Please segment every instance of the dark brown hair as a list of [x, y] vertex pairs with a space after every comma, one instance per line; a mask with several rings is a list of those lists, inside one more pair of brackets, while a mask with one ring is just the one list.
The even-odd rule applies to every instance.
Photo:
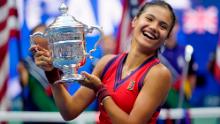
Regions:
[[38, 29], [44, 27], [42, 28], [46, 28], [46, 25], [44, 24], [39, 24], [33, 28], [30, 33], [32, 34], [36, 32]]

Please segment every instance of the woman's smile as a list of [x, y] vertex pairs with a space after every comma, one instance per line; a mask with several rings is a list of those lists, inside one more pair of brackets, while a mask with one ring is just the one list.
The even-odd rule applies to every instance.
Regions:
[[158, 34], [155, 33], [155, 31], [147, 30], [142, 30], [142, 34], [146, 37], [151, 40], [157, 40], [158, 38]]

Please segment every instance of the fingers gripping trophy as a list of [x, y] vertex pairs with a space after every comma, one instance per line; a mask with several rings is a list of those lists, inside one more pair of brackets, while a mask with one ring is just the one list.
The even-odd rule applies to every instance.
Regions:
[[[103, 36], [103, 32], [99, 27], [93, 26], [89, 26], [79, 21], [75, 18], [74, 17], [67, 14], [68, 7], [63, 3], [62, 3], [59, 9], [60, 13], [61, 11], [61, 16], [59, 16], [55, 19], [53, 23], [48, 26], [45, 32], [46, 33], [37, 32], [31, 35], [30, 36], [31, 41], [31, 45], [35, 45], [35, 41], [33, 40], [39, 37], [44, 38], [48, 40], [49, 45], [49, 49], [51, 52], [52, 56], [53, 66], [61, 70], [63, 73], [61, 80], [56, 81], [55, 83], [66, 82], [68, 83], [76, 81], [82, 80], [85, 78], [80, 74], [78, 74], [78, 69], [85, 64], [87, 56], [88, 57], [92, 60], [92, 56], [91, 54], [95, 51], [98, 44], [101, 40]], [[86, 43], [85, 39], [85, 35], [89, 33], [91, 33], [95, 30], [96, 30], [101, 34], [99, 38], [92, 49], [87, 54], [85, 45]]]

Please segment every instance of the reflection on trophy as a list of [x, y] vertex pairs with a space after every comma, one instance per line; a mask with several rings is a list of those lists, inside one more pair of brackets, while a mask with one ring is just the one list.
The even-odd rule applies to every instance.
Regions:
[[[37, 32], [30, 36], [32, 45], [36, 43], [34, 43], [34, 38], [39, 37], [41, 37], [47, 39], [49, 43], [49, 47], [51, 51], [53, 60], [53, 66], [62, 70], [63, 74], [62, 79], [54, 83], [64, 82], [68, 82], [67, 83], [75, 81], [83, 80], [84, 77], [82, 75], [78, 74], [78, 68], [84, 65], [86, 61], [87, 56], [88, 57], [92, 58], [91, 53], [95, 51], [97, 46], [101, 39], [103, 35], [103, 33], [101, 29], [97, 27], [93, 26], [89, 26], [75, 19], [74, 17], [67, 14], [67, 10], [68, 10], [67, 6], [63, 3], [60, 7], [59, 9], [62, 14], [62, 15], [56, 18], [53, 23], [48, 26], [45, 33], [43, 33]], [[94, 46], [95, 47], [88, 52], [90, 53], [86, 53], [85, 42], [85, 35], [88, 33], [92, 33], [94, 29], [95, 29], [100, 32], [101, 36], [100, 37]]]

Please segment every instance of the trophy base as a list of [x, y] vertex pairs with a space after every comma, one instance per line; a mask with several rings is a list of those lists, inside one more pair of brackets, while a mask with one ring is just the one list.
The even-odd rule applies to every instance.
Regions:
[[80, 81], [85, 79], [85, 77], [79, 74], [69, 74], [67, 75], [63, 75], [61, 80], [56, 81], [55, 84], [58, 83], [74, 83], [76, 81]]

